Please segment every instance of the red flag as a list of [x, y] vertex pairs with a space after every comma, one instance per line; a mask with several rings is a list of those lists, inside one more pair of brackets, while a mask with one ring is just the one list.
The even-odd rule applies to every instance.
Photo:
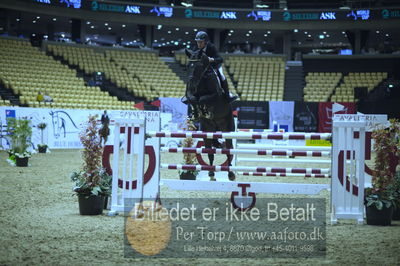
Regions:
[[156, 100], [156, 101], [151, 102], [151, 105], [158, 107], [160, 107], [161, 103], [160, 100]]
[[140, 102], [138, 103], [137, 103], [133, 106], [136, 108], [140, 110], [144, 110], [144, 102]]

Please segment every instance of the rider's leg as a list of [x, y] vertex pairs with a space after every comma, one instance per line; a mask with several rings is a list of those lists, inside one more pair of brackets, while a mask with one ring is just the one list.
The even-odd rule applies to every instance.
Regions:
[[238, 96], [234, 95], [229, 92], [229, 88], [227, 80], [224, 74], [223, 73], [222, 67], [220, 67], [219, 66], [218, 71], [220, 78], [221, 82], [221, 86], [224, 91], [225, 95], [225, 98], [229, 101], [227, 102], [232, 102], [238, 99]]

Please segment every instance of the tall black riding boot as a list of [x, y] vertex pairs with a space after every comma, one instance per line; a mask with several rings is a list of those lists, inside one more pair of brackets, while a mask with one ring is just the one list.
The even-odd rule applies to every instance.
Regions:
[[221, 87], [222, 87], [224, 91], [225, 97], [229, 103], [230, 103], [238, 99], [238, 96], [234, 95], [231, 95], [231, 93], [229, 91], [228, 83], [226, 79], [222, 81], [221, 82]]

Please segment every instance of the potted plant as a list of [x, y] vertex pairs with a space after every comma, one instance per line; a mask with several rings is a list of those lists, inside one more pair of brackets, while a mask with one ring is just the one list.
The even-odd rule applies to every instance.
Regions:
[[28, 161], [31, 156], [31, 152], [28, 151], [29, 145], [29, 141], [32, 135], [32, 129], [30, 125], [30, 120], [23, 118], [7, 118], [7, 132], [10, 136], [11, 140], [11, 148], [9, 151], [10, 158], [14, 158], [15, 160], [16, 166], [23, 167], [28, 166]]
[[365, 196], [367, 224], [374, 225], [390, 225], [392, 219], [393, 211], [396, 201], [396, 186], [395, 180], [396, 169], [399, 159], [399, 150], [400, 146], [399, 142], [400, 130], [400, 123], [396, 120], [390, 120], [390, 125], [385, 128], [377, 128], [372, 131], [372, 138], [374, 139], [375, 165], [372, 177], [372, 188], [367, 189]]
[[46, 153], [47, 149], [47, 145], [45, 143], [44, 145], [43, 136], [44, 130], [47, 126], [48, 125], [44, 122], [42, 122], [37, 125], [37, 126], [40, 130], [41, 134], [41, 142], [42, 143], [38, 144], [38, 152], [41, 153]]
[[107, 174], [101, 163], [102, 157], [102, 148], [98, 134], [97, 116], [92, 116], [90, 115], [88, 120], [83, 127], [82, 131], [80, 133], [80, 140], [83, 146], [82, 156], [83, 162], [82, 168], [80, 171], [71, 173], [71, 179], [75, 184], [73, 190], [78, 197], [80, 215], [97, 215], [102, 214], [104, 206], [105, 197], [109, 196], [111, 192], [111, 183], [112, 177]]
[[[178, 172], [181, 180], [196, 180], [199, 171], [195, 170], [183, 170]], [[183, 156], [185, 165], [186, 164], [188, 164], [192, 165], [196, 163], [196, 155], [193, 153], [184, 153]], [[193, 138], [189, 137], [184, 139], [182, 145], [183, 147], [190, 148], [194, 146], [194, 142]], [[192, 120], [193, 119], [187, 118], [186, 123], [186, 130], [188, 131], [192, 131], [196, 130], [196, 128]]]

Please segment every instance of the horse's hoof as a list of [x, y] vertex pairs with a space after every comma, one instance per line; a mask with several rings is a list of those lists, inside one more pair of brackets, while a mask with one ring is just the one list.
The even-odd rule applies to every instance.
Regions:
[[233, 172], [229, 172], [228, 175], [228, 177], [230, 181], [234, 181], [235, 179], [235, 174]]
[[215, 174], [215, 173], [210, 171], [208, 174], [210, 178], [210, 181], [216, 181]]

